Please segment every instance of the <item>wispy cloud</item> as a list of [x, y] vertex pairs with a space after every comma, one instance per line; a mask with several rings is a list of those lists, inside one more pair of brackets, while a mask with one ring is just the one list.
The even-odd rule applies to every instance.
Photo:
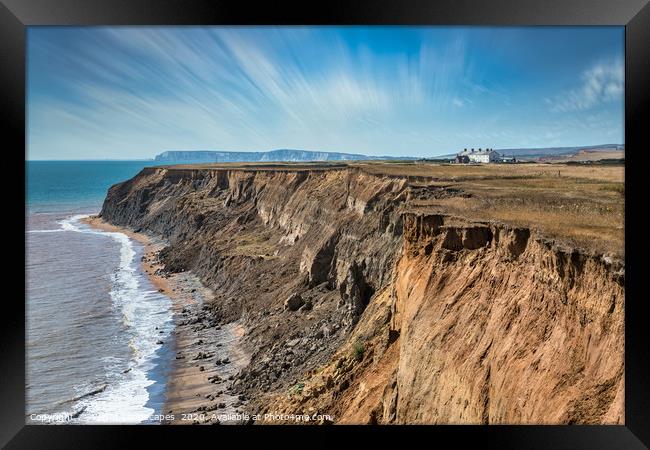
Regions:
[[[532, 130], [525, 121], [547, 120], [525, 114], [534, 109], [528, 87], [537, 87], [538, 79], [512, 82], [512, 75], [521, 73], [516, 55], [497, 65], [478, 36], [459, 28], [400, 28], [240, 27], [87, 28], [51, 30], [31, 29], [29, 41], [28, 150], [30, 158], [135, 157], [146, 157], [171, 148], [195, 149], [256, 150], [287, 147], [380, 154], [428, 155], [445, 153], [471, 144], [467, 140], [477, 139], [475, 146], [514, 146], [531, 131], [540, 139], [557, 136], [545, 133], [549, 127]], [[597, 110], [600, 105], [621, 96], [623, 75], [605, 63], [584, 72], [581, 85], [555, 98], [547, 88], [540, 96], [549, 98], [549, 107], [559, 111]], [[597, 136], [598, 128], [574, 127], [556, 139], [578, 139], [575, 129]], [[599, 119], [611, 129], [622, 128], [607, 115]]]
[[623, 62], [620, 58], [614, 60], [602, 61], [594, 65], [584, 72], [581, 77], [581, 85], [574, 89], [564, 92], [557, 96], [551, 99], [547, 99], [547, 103], [551, 106], [551, 110], [557, 112], [565, 112], [585, 110], [590, 109], [602, 103], [617, 100], [621, 100], [624, 90], [624, 71]]

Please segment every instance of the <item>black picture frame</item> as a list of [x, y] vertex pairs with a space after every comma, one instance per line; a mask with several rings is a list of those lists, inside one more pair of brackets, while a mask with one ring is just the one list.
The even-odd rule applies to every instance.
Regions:
[[[625, 144], [626, 148], [625, 189], [626, 277], [625, 426], [466, 426], [410, 427], [408, 431], [430, 431], [451, 437], [458, 446], [471, 440], [493, 448], [567, 448], [574, 449], [647, 448], [650, 444], [650, 363], [645, 291], [642, 277], [644, 250], [642, 195], [647, 149], [645, 136], [650, 100], [650, 6], [647, 0], [494, 0], [482, 2], [473, 0], [415, 1], [363, 0], [335, 1], [314, 5], [307, 2], [297, 5], [288, 3], [202, 0], [2, 0], [0, 7], [0, 56], [3, 123], [5, 127], [5, 160], [11, 159], [11, 164], [20, 157], [18, 149], [26, 146], [25, 121], [26, 27], [40, 25], [222, 25], [227, 24], [268, 25], [379, 24], [533, 26], [556, 25], [624, 25], [626, 31]], [[132, 442], [134, 432], [168, 439], [177, 427], [115, 426], [25, 426], [25, 372], [24, 368], [25, 336], [25, 311], [19, 297], [5, 294], [2, 307], [0, 388], [2, 403], [0, 414], [0, 445], [6, 448], [111, 448]], [[25, 229], [25, 208], [6, 176], [4, 200], [15, 200], [11, 208], [5, 207], [6, 221], [14, 225], [6, 242], [14, 243]], [[293, 439], [308, 438], [308, 434], [372, 430], [373, 436], [383, 438], [388, 432], [387, 427], [309, 427], [298, 430], [292, 427]], [[179, 427], [205, 438], [207, 433], [236, 433], [240, 440], [250, 431], [267, 434], [277, 427]], [[4, 271], [9, 284], [18, 287], [24, 275], [17, 263]], [[17, 244], [15, 253], [6, 251], [6, 260], [12, 261], [26, 249]], [[388, 427], [392, 432], [403, 427]]]

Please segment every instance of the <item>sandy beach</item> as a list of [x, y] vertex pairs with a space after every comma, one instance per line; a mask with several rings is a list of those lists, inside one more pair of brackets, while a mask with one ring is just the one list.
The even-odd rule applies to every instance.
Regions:
[[167, 424], [228, 424], [241, 423], [247, 398], [230, 394], [232, 381], [237, 373], [248, 364], [249, 357], [238, 343], [245, 330], [239, 323], [220, 324], [211, 316], [209, 304], [213, 301], [214, 295], [210, 289], [204, 286], [196, 276], [190, 272], [170, 274], [165, 272], [164, 265], [158, 260], [158, 254], [167, 245], [161, 239], [110, 224], [95, 215], [82, 220], [91, 227], [105, 231], [122, 233], [143, 245], [142, 267], [154, 286], [172, 300], [175, 327], [172, 346], [175, 358], [171, 363], [171, 373], [166, 386], [165, 402], [160, 422]]

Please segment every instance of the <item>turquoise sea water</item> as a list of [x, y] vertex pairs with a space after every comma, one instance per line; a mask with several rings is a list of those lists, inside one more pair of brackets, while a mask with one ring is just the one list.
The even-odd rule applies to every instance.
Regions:
[[161, 413], [169, 365], [173, 325], [170, 299], [157, 291], [143, 272], [140, 263], [143, 247], [122, 233], [111, 233], [92, 229], [79, 220], [85, 215], [98, 213], [109, 186], [134, 176], [152, 161], [26, 161], [27, 186], [26, 205], [26, 373], [27, 424], [35, 424], [62, 419], [62, 423], [146, 423], [151, 415]]
[[27, 195], [26, 201], [29, 212], [77, 211], [100, 208], [109, 187], [116, 183], [133, 177], [144, 167], [154, 165], [152, 161], [26, 161]]

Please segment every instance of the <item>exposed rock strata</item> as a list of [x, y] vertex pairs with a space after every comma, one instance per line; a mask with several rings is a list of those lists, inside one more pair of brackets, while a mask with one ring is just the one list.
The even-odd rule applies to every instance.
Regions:
[[[562, 248], [525, 229], [490, 223], [477, 223], [433, 213], [414, 214], [408, 204], [411, 198], [464, 195], [459, 191], [426, 184], [426, 180], [371, 175], [350, 167], [325, 170], [252, 170], [147, 168], [134, 178], [111, 188], [100, 215], [113, 224], [143, 229], [163, 236], [171, 243], [160, 255], [168, 271], [193, 271], [218, 294], [211, 305], [212, 313], [221, 324], [240, 319], [246, 331], [242, 341], [252, 355], [250, 364], [233, 379], [230, 389], [251, 399], [251, 412], [326, 413], [345, 423], [623, 423], [623, 354], [624, 272], [622, 264], [600, 256]], [[285, 301], [298, 295], [302, 301], [285, 308]]]

